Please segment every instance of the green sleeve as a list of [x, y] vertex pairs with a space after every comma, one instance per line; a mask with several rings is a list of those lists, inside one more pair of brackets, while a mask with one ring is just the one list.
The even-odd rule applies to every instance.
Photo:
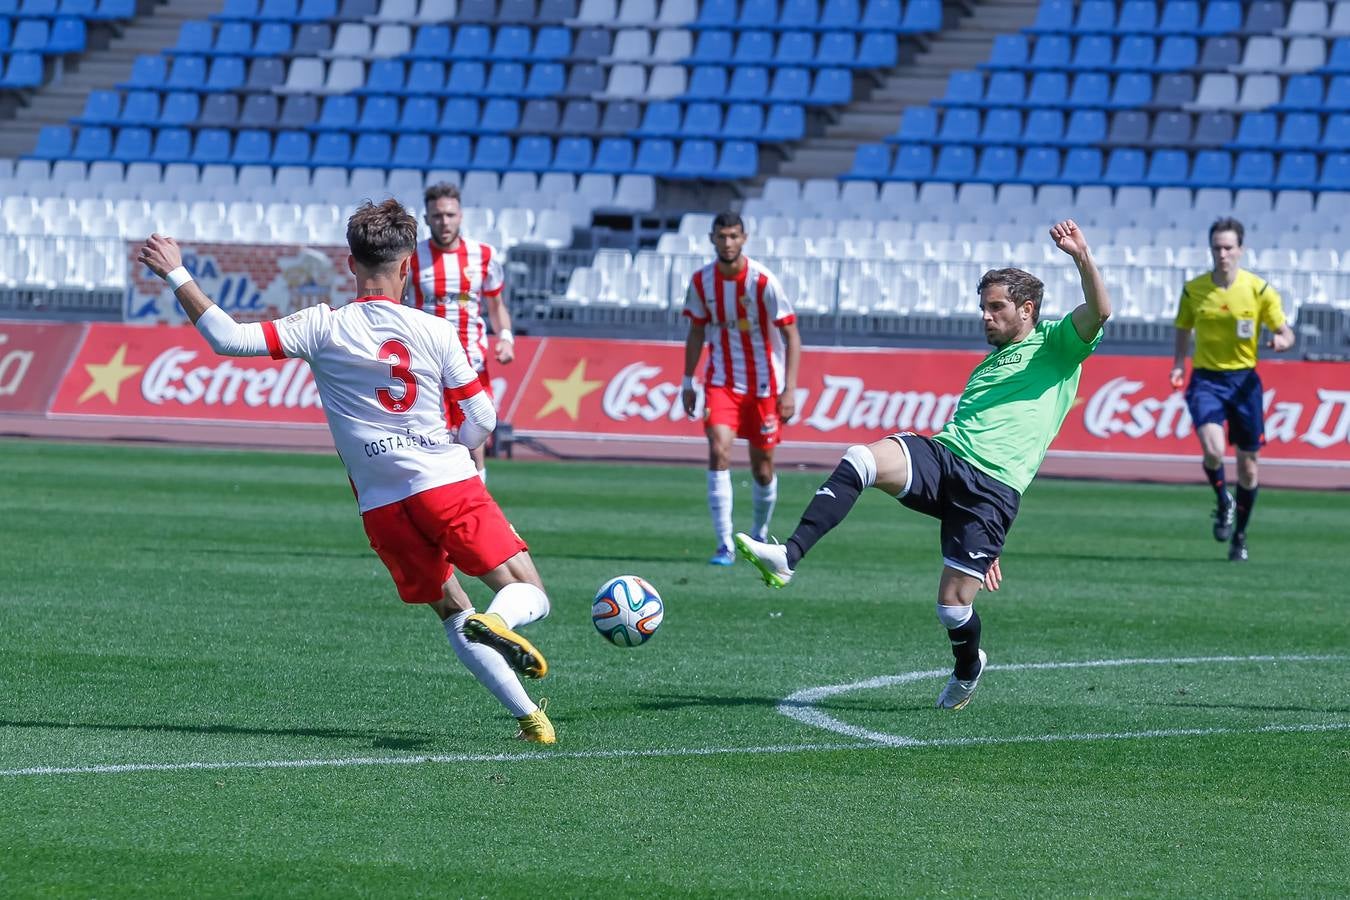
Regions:
[[1046, 346], [1058, 357], [1075, 364], [1080, 363], [1090, 355], [1100, 342], [1103, 336], [1103, 330], [1099, 330], [1091, 341], [1084, 342], [1073, 324], [1071, 315], [1065, 315], [1062, 319], [1050, 325], [1046, 334]]

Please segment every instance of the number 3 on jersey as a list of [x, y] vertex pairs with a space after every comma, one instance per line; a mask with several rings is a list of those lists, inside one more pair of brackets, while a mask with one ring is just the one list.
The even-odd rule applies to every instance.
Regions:
[[411, 409], [416, 400], [418, 389], [416, 379], [410, 369], [411, 359], [410, 352], [404, 343], [394, 338], [382, 343], [377, 351], [378, 359], [389, 364], [391, 378], [401, 383], [404, 391], [396, 398], [388, 388], [379, 388], [376, 392], [377, 398], [382, 407], [391, 412], [405, 412]]

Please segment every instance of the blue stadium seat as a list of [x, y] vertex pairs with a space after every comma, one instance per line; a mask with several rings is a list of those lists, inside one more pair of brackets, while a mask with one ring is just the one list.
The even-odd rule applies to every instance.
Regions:
[[293, 35], [292, 28], [286, 23], [264, 23], [259, 28], [251, 47], [245, 45], [237, 49], [232, 42], [226, 47], [225, 31], [231, 26], [222, 26], [215, 48], [216, 53], [228, 53], [233, 55], [278, 56], [287, 54], [292, 49]]
[[172, 47], [166, 49], [165, 53], [174, 54], [184, 53], [191, 54], [206, 54], [212, 49], [215, 38], [214, 28], [208, 21], [190, 20], [181, 24], [177, 41]]
[[193, 91], [174, 91], [165, 95], [157, 124], [161, 125], [182, 126], [189, 125], [197, 121], [200, 115], [200, 96]]
[[1070, 65], [1073, 48], [1073, 43], [1069, 35], [1047, 34], [1037, 38], [1026, 68], [1033, 70], [1048, 69], [1063, 69]]
[[716, 173], [717, 153], [717, 145], [711, 140], [689, 140], [680, 143], [674, 167], [668, 174], [673, 178], [696, 179], [711, 178]]
[[[526, 102], [521, 109], [518, 127], [523, 132], [542, 134], [559, 131], [561, 116], [558, 102], [553, 100], [532, 99]], [[568, 109], [572, 109], [579, 103], [589, 103], [591, 110], [591, 127], [582, 130], [588, 133], [598, 124], [598, 109], [592, 101], [570, 101]]]
[[1321, 175], [1319, 181], [1319, 187], [1324, 190], [1345, 191], [1350, 190], [1350, 153], [1339, 152], [1328, 154], [1323, 164]]
[[1051, 183], [1058, 179], [1060, 172], [1060, 154], [1058, 150], [1045, 147], [1031, 147], [1024, 152], [1019, 170], [1015, 181], [1032, 184]]
[[1016, 150], [1010, 147], [984, 147], [980, 154], [978, 166], [973, 181], [996, 184], [1014, 180], [1018, 170], [1018, 155]]
[[1110, 100], [1111, 78], [1103, 72], [1079, 71], [1074, 77], [1072, 90], [1067, 100], [1068, 106], [1072, 108], [1099, 108], [1107, 106]]
[[88, 19], [96, 14], [97, 4], [94, 0], [60, 0], [57, 6], [58, 15], [69, 15]]
[[438, 124], [438, 129], [446, 132], [463, 134], [481, 131], [481, 110], [478, 101], [470, 97], [450, 97], [445, 101]]
[[898, 148], [895, 154], [894, 163], [889, 176], [892, 180], [919, 181], [929, 180], [932, 176], [933, 162], [933, 151], [929, 147], [917, 145], [905, 145]]
[[1341, 37], [1334, 40], [1322, 71], [1332, 74], [1350, 74], [1350, 38]]
[[490, 58], [491, 32], [488, 27], [480, 25], [462, 25], [456, 30], [451, 51], [451, 58], [458, 60], [482, 60]]
[[1074, 11], [1073, 0], [1042, 0], [1037, 11], [1037, 16], [1032, 26], [1026, 30], [1032, 34], [1061, 33], [1072, 30]]
[[119, 125], [153, 125], [159, 122], [161, 102], [159, 94], [151, 91], [138, 90], [127, 92], [119, 119]]
[[1034, 107], [1047, 106], [1062, 106], [1067, 102], [1068, 80], [1066, 73], [1055, 71], [1038, 71], [1033, 75], [1024, 104]]
[[1322, 144], [1326, 149], [1336, 151], [1350, 151], [1350, 114], [1344, 113], [1334, 113], [1328, 116], [1322, 140]]
[[246, 75], [244, 61], [241, 57], [216, 57], [210, 63], [208, 76], [206, 82], [199, 89], [212, 92], [231, 91], [240, 88], [244, 85]]
[[719, 65], [726, 65], [733, 53], [733, 34], [729, 31], [709, 30], [698, 33], [693, 51], [688, 61], [694, 64]]
[[1287, 80], [1281, 102], [1271, 108], [1283, 111], [1316, 111], [1325, 107], [1324, 94], [1325, 86], [1322, 78], [1318, 75], [1304, 74], [1293, 75]]
[[163, 163], [184, 162], [190, 160], [191, 150], [191, 134], [188, 130], [180, 128], [165, 128], [157, 131], [150, 157], [152, 161]]
[[87, 34], [84, 20], [70, 17], [61, 17], [54, 20], [51, 30], [46, 51], [49, 54], [59, 55], [81, 53], [86, 49]]
[[965, 70], [958, 70], [949, 75], [946, 91], [942, 99], [935, 102], [941, 105], [980, 105], [984, 96], [984, 77], [980, 72]]
[[[810, 30], [817, 26], [819, 19], [819, 8], [816, 0], [783, 0], [777, 26], [784, 30]], [[911, 5], [920, 0], [908, 0]]]
[[318, 22], [329, 21], [340, 17], [336, 0], [301, 0], [295, 18], [302, 22]]
[[667, 175], [675, 166], [675, 147], [673, 141], [666, 139], [644, 139], [638, 143], [632, 171], [637, 173], [658, 176]]
[[451, 57], [451, 29], [444, 25], [423, 25], [416, 30], [411, 47], [406, 55], [413, 59], [445, 59]]
[[119, 128], [114, 144], [112, 160], [126, 163], [149, 160], [152, 142], [151, 132], [147, 128], [135, 127]]
[[729, 28], [737, 21], [737, 0], [704, 0], [699, 5], [699, 14], [692, 27], [701, 28], [718, 27]]
[[1061, 141], [1066, 145], [1079, 146], [1094, 145], [1105, 141], [1107, 133], [1107, 117], [1105, 111], [1094, 109], [1081, 109], [1073, 111], [1070, 116]]
[[482, 132], [499, 133], [506, 133], [514, 130], [518, 127], [520, 118], [520, 107], [518, 101], [502, 98], [488, 99], [484, 104], [478, 127]]
[[673, 101], [654, 101], [646, 104], [641, 124], [634, 134], [645, 137], [671, 137], [679, 134], [682, 115], [682, 105]]
[[[1157, 29], [1159, 33], [1165, 35], [1192, 35], [1199, 32], [1200, 18], [1200, 8], [1197, 0], [1165, 0], [1159, 19]], [[1167, 48], [1167, 42], [1165, 38], [1163, 47]]]
[[317, 98], [311, 95], [295, 94], [286, 97], [280, 112], [277, 123], [280, 128], [291, 130], [296, 130], [309, 128], [317, 121], [319, 113]]
[[712, 102], [700, 101], [691, 103], [686, 107], [679, 135], [686, 138], [714, 138], [722, 135], [722, 105]]
[[359, 113], [358, 99], [350, 95], [330, 95], [324, 98], [319, 117], [312, 127], [316, 130], [325, 131], [340, 131], [354, 129]]
[[20, 16], [49, 18], [55, 16], [57, 8], [57, 0], [21, 0], [18, 15]]
[[270, 165], [272, 154], [272, 142], [270, 132], [253, 129], [247, 129], [240, 132], [235, 141], [231, 162], [235, 165]]
[[811, 32], [788, 32], [780, 35], [773, 57], [773, 64], [780, 66], [811, 66], [816, 60], [816, 38]]
[[1059, 178], [1050, 183], [1073, 185], [1102, 183], [1102, 153], [1098, 148], [1077, 147], [1071, 149], [1066, 153]]
[[272, 129], [280, 126], [279, 107], [278, 97], [271, 94], [249, 94], [245, 100], [239, 115], [238, 125], [245, 127], [264, 128]]
[[167, 60], [159, 56], [141, 55], [134, 60], [131, 74], [128, 81], [117, 84], [118, 89], [162, 89], [167, 79]]
[[980, 142], [993, 145], [1018, 144], [1022, 142], [1023, 122], [1022, 113], [1016, 109], [995, 108], [987, 110], [978, 137]]
[[726, 67], [718, 66], [694, 66], [689, 71], [689, 78], [685, 96], [691, 99], [721, 100], [726, 97], [728, 88]]
[[231, 156], [231, 132], [225, 129], [217, 128], [209, 128], [198, 131], [194, 142], [191, 157], [192, 161], [198, 164], [222, 164], [230, 162]]
[[523, 92], [525, 97], [536, 98], [550, 97], [563, 94], [565, 89], [566, 70], [564, 64], [551, 62], [540, 62], [530, 66], [527, 80]]
[[1115, 31], [1116, 15], [1116, 8], [1113, 0], [1084, 0], [1079, 7], [1072, 30], [1077, 34], [1108, 33]]
[[859, 0], [824, 0], [823, 6], [819, 20], [819, 29], [828, 33], [836, 31], [852, 30], [858, 28], [862, 17], [862, 13]]
[[842, 179], [847, 180], [883, 180], [889, 177], [891, 165], [891, 149], [883, 144], [861, 144], [855, 150], [855, 157], [853, 167]]
[[1115, 42], [1110, 35], [1085, 35], [1078, 38], [1075, 44], [1070, 68], [1081, 71], [1107, 68], [1115, 55]]
[[44, 53], [47, 49], [50, 33], [49, 25], [46, 20], [30, 19], [18, 21], [14, 28], [10, 44], [10, 51]]
[[523, 95], [525, 83], [525, 69], [522, 64], [513, 62], [498, 62], [492, 64], [484, 91], [487, 96], [516, 97]]
[[1242, 29], [1242, 8], [1238, 0], [1208, 0], [1203, 5], [1203, 17], [1196, 32], [1202, 35], [1222, 35], [1237, 32]]
[[1147, 105], [1152, 101], [1154, 93], [1153, 80], [1149, 74], [1140, 72], [1125, 72], [1116, 77], [1110, 97], [1106, 105], [1111, 109], [1134, 108]]
[[1265, 151], [1240, 151], [1233, 168], [1233, 185], [1238, 188], [1269, 188], [1275, 177], [1275, 163], [1273, 154]]
[[1013, 106], [1022, 104], [1026, 94], [1026, 79], [1020, 72], [1012, 71], [996, 71], [991, 74], [982, 100], [981, 105], [998, 106]]
[[103, 90], [92, 90], [87, 96], [82, 114], [74, 122], [83, 125], [106, 125], [115, 123], [119, 119], [121, 104], [121, 96], [117, 91]]
[[[244, 56], [253, 54], [254, 36], [252, 26], [246, 22], [227, 22], [221, 24], [215, 33], [213, 42], [204, 48], [191, 49], [184, 47], [181, 52], [205, 55], [223, 55]], [[290, 30], [289, 26], [276, 23], [269, 23], [269, 28], [279, 28], [285, 31], [287, 38], [287, 49], [289, 49], [289, 40]], [[190, 22], [183, 25], [196, 24], [203, 24], [210, 30], [210, 25], [206, 23], [194, 23]], [[178, 51], [178, 47], [165, 52], [173, 53]], [[183, 36], [180, 35], [180, 47], [184, 42]]]
[[731, 140], [724, 142], [721, 146], [714, 177], [723, 180], [740, 180], [754, 177], [758, 172], [758, 150], [755, 144], [748, 141]]
[[[780, 68], [775, 71], [768, 96], [771, 101], [798, 103], [806, 102], [810, 96], [811, 80], [809, 71], [801, 68]], [[735, 78], [733, 74], [733, 89], [732, 94], [736, 99], [747, 100], [755, 99], [755, 94], [735, 91]]]
[[399, 59], [390, 58], [373, 60], [368, 70], [365, 85], [354, 92], [367, 95], [398, 94], [404, 90], [406, 75], [405, 64]]
[[385, 96], [375, 96], [367, 98], [362, 106], [360, 117], [357, 122], [357, 128], [364, 131], [392, 131], [397, 125], [399, 114], [399, 105], [396, 98]]
[[171, 89], [190, 90], [199, 90], [206, 83], [207, 67], [205, 58], [200, 56], [178, 56], [172, 61], [167, 80], [156, 86], [161, 87], [166, 86]]
[[941, 0], [907, 0], [901, 24], [901, 32], [916, 34], [939, 31], [942, 26], [943, 13]]
[[257, 17], [257, 21], [298, 21], [298, 0], [260, 0]]
[[512, 147], [510, 139], [504, 136], [494, 135], [486, 135], [476, 140], [469, 168], [480, 170], [499, 171], [509, 170], [511, 165]]
[[1189, 179], [1191, 186], [1198, 188], [1210, 187], [1219, 188], [1226, 188], [1230, 186], [1232, 174], [1232, 159], [1230, 153], [1220, 150], [1201, 150], [1195, 154]]
[[89, 18], [100, 21], [132, 20], [137, 15], [136, 0], [98, 0], [97, 11]]
[[887, 141], [906, 143], [927, 143], [936, 140], [939, 124], [937, 108], [929, 106], [910, 106], [903, 110], [899, 126], [895, 132], [887, 137]]
[[[931, 177], [933, 181], [956, 182], [971, 181], [975, 173], [976, 159], [974, 147], [959, 145], [941, 146]], [[905, 146], [902, 150], [913, 149]]]
[[1143, 183], [1152, 187], [1182, 186], [1186, 184], [1191, 161], [1185, 151], [1173, 149], [1159, 149], [1151, 154]]
[[750, 100], [761, 99], [769, 94], [769, 73], [767, 69], [762, 67], [742, 67], [732, 69], [730, 83], [725, 95], [727, 100]]
[[1000, 34], [995, 37], [988, 61], [980, 64], [979, 68], [989, 70], [1019, 70], [1027, 68], [1030, 52], [1029, 43], [1026, 34]]
[[1143, 151], [1131, 148], [1117, 148], [1110, 152], [1102, 179], [1103, 183], [1114, 186], [1141, 184], [1144, 180], [1146, 164], [1146, 158]]
[[201, 112], [196, 124], [200, 126], [208, 126], [228, 128], [236, 127], [240, 122], [239, 96], [233, 93], [207, 94], [201, 106]]
[[773, 140], [765, 134], [766, 129], [764, 107], [755, 103], [733, 103], [727, 109], [721, 134], [724, 138], [743, 140]]
[[1328, 112], [1350, 111], [1350, 76], [1338, 75], [1331, 78], [1323, 104], [1324, 110]]
[[1304, 152], [1284, 153], [1280, 158], [1275, 178], [1275, 189], [1314, 189], [1318, 181], [1318, 168], [1316, 154]]
[[732, 59], [733, 65], [762, 65], [770, 63], [774, 56], [774, 42], [772, 33], [761, 31], [743, 31], [737, 40]]
[[1315, 149], [1321, 144], [1322, 116], [1316, 113], [1290, 113], [1284, 117], [1276, 144], [1277, 149], [1284, 150]]
[[[37, 142], [30, 157], [39, 159], [54, 160], [70, 158], [72, 154], [72, 132], [68, 126], [43, 126], [39, 132]], [[86, 133], [102, 132], [107, 134], [107, 129], [97, 128], [83, 128], [81, 132], [81, 138]], [[78, 156], [79, 159], [88, 159], [92, 157]]]
[[1157, 51], [1155, 40], [1152, 36], [1134, 34], [1123, 37], [1117, 48], [1115, 57], [1110, 66], [1111, 71], [1152, 71], [1156, 69], [1155, 62]]
[[471, 155], [471, 140], [465, 135], [442, 135], [436, 139], [435, 146], [430, 163], [431, 168], [455, 170], [463, 170], [470, 167]]
[[[817, 66], [880, 68], [887, 67], [893, 64], [879, 61], [888, 54], [895, 55], [896, 40], [894, 35], [882, 33], [864, 34], [863, 47], [859, 49], [857, 37], [852, 32], [836, 31], [822, 34], [813, 63]], [[868, 37], [879, 38], [879, 41], [868, 42]]]
[[536, 61], [554, 61], [564, 59], [571, 54], [572, 44], [571, 29], [559, 26], [549, 26], [540, 29], [535, 36], [532, 52], [532, 59]]
[[553, 154], [553, 142], [548, 138], [535, 135], [521, 137], [516, 141], [509, 168], [513, 171], [543, 172], [551, 169]]
[[791, 141], [800, 140], [805, 137], [806, 124], [805, 107], [795, 104], [774, 104], [769, 106], [765, 119], [763, 139], [770, 141]]
[[402, 133], [435, 131], [441, 111], [438, 101], [430, 97], [409, 97], [403, 104], [400, 110], [396, 131]]
[[524, 26], [514, 25], [509, 25], [498, 28], [491, 50], [492, 57], [497, 60], [520, 61], [528, 61], [532, 58], [531, 49], [532, 40], [530, 30]]
[[1154, 0], [1124, 0], [1120, 8], [1116, 31], [1126, 34], [1146, 34], [1154, 32], [1158, 25], [1158, 18], [1157, 7]]
[[866, 0], [861, 21], [861, 27], [864, 33], [872, 32], [883, 33], [897, 33], [901, 30], [902, 14], [900, 0]]
[[1112, 115], [1110, 127], [1107, 138], [1107, 142], [1114, 145], [1144, 145], [1148, 139], [1150, 122], [1148, 113], [1142, 110], [1122, 110]]
[[1153, 67], [1157, 71], [1184, 71], [1196, 66], [1198, 59], [1198, 41], [1191, 35], [1169, 35], [1163, 39]]
[[425, 169], [431, 167], [432, 151], [432, 139], [430, 135], [424, 134], [399, 134], [396, 139], [393, 150], [391, 167]]
[[634, 146], [632, 141], [624, 138], [608, 137], [600, 140], [592, 164], [592, 171], [605, 174], [620, 174], [632, 171], [634, 164]]
[[981, 116], [979, 110], [972, 108], [952, 108], [945, 111], [937, 138], [937, 143], [968, 143], [976, 141], [979, 135], [981, 123]]
[[312, 151], [312, 143], [309, 134], [294, 130], [283, 130], [276, 135], [271, 162], [277, 166], [290, 165], [301, 166], [308, 165]]
[[551, 170], [581, 174], [591, 170], [593, 159], [593, 146], [591, 140], [587, 138], [573, 136], [561, 138], [558, 142], [553, 160], [551, 164]]
[[[457, 61], [452, 64], [446, 77], [445, 83], [453, 92], [469, 95], [481, 95], [484, 91], [486, 79], [486, 70], [483, 63], [475, 61]], [[410, 73], [409, 82], [412, 83], [412, 74]]]
[[850, 70], [827, 68], [816, 72], [808, 102], [817, 105], [843, 105], [851, 102], [853, 98], [853, 76]]
[[1032, 147], [1043, 145], [1058, 145], [1063, 139], [1064, 135], [1065, 121], [1063, 112], [1056, 109], [1034, 109], [1029, 111], [1022, 139], [1026, 144]]
[[339, 132], [327, 132], [319, 135], [315, 140], [309, 162], [313, 167], [324, 166], [347, 167], [351, 165], [353, 157], [351, 138], [348, 134]]

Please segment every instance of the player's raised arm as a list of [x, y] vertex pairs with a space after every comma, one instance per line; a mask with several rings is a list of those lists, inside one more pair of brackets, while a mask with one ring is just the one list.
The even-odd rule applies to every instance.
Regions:
[[1050, 228], [1050, 235], [1057, 247], [1073, 259], [1080, 275], [1085, 302], [1073, 310], [1071, 318], [1078, 335], [1085, 343], [1093, 340], [1111, 315], [1110, 298], [1082, 231], [1073, 220], [1064, 220]]
[[181, 307], [215, 352], [229, 356], [264, 356], [270, 354], [263, 328], [260, 323], [239, 324], [207, 296], [182, 264], [181, 250], [174, 238], [153, 233], [138, 252], [138, 260], [171, 286]]

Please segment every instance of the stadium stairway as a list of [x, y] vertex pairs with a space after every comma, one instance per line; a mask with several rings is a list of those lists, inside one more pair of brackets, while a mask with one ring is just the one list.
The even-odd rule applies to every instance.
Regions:
[[[760, 188], [768, 177], [779, 176], [804, 180], [812, 178], [835, 178], [851, 170], [858, 144], [878, 141], [893, 133], [902, 111], [908, 106], [925, 104], [944, 95], [950, 73], [988, 59], [996, 35], [1017, 31], [1034, 23], [1039, 5], [1038, 0], [980, 0], [949, 2], [943, 3], [946, 21], [952, 23], [936, 36], [918, 39], [918, 50], [909, 61], [886, 73], [874, 89], [845, 108], [822, 132], [791, 149], [787, 157], [776, 164], [770, 157], [763, 160], [755, 188]], [[757, 195], [760, 190], [748, 190], [748, 194]]]
[[0, 122], [0, 158], [17, 158], [32, 151], [41, 127], [48, 125], [64, 125], [81, 113], [90, 90], [124, 81], [129, 77], [134, 60], [141, 54], [157, 54], [174, 44], [184, 21], [201, 19], [220, 11], [224, 0], [161, 0], [154, 4], [138, 3], [138, 17], [129, 24], [124, 25], [105, 47], [93, 46], [83, 54], [66, 62], [62, 73], [28, 96], [24, 105], [15, 110], [11, 120]]

